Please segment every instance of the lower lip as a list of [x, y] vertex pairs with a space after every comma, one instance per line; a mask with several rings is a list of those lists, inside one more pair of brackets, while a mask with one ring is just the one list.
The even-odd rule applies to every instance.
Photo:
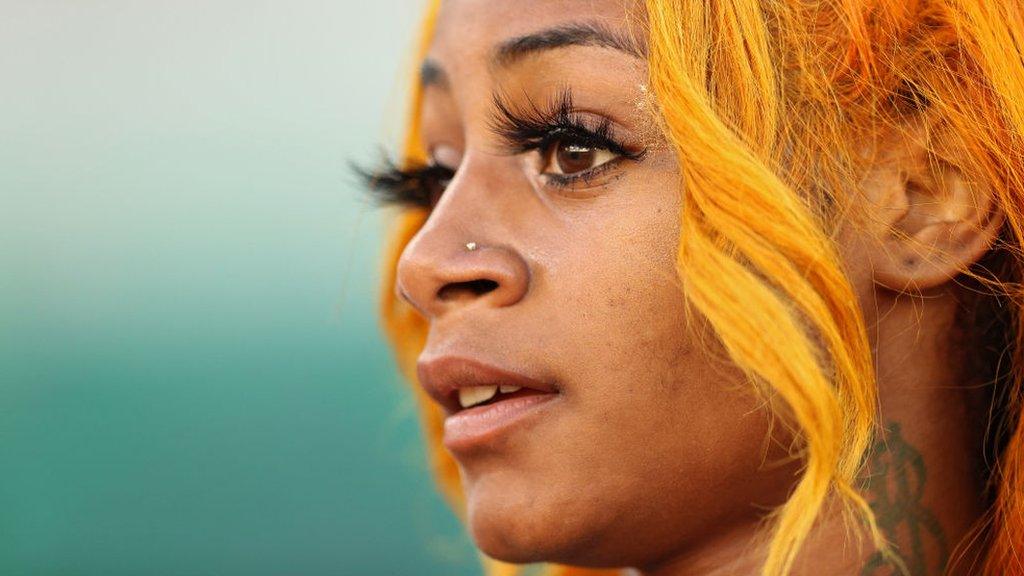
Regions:
[[444, 422], [444, 445], [453, 452], [464, 451], [490, 443], [541, 414], [551, 401], [560, 396], [556, 393], [543, 393], [512, 398], [487, 405], [464, 409], [447, 417]]

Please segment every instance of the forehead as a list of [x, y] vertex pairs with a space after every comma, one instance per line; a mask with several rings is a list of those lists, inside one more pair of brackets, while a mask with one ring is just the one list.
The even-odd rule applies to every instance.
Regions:
[[480, 61], [490, 56], [493, 50], [505, 40], [530, 34], [539, 30], [580, 23], [595, 25], [632, 37], [641, 38], [639, 24], [643, 19], [643, 1], [632, 0], [443, 0], [441, 6], [430, 51], [431, 58], [453, 64], [473, 60]]

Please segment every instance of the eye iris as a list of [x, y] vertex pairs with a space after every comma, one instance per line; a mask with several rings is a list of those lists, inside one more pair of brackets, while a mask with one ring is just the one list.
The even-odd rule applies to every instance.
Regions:
[[428, 186], [429, 198], [430, 207], [436, 205], [448, 184], [448, 180], [444, 180], [440, 181], [435, 181]]
[[584, 171], [592, 167], [596, 157], [597, 151], [595, 148], [572, 144], [560, 143], [555, 150], [556, 161], [559, 169], [563, 174], [572, 174]]
[[431, 207], [436, 205], [453, 178], [454, 170], [439, 164], [431, 164], [427, 171], [420, 180], [419, 184], [421, 188], [424, 201]]

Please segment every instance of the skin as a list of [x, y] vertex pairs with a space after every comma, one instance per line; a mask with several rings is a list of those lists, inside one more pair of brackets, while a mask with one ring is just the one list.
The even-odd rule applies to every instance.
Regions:
[[[458, 170], [428, 220], [400, 257], [397, 290], [431, 322], [422, 362], [446, 355], [471, 356], [557, 384], [561, 396], [544, 417], [483, 448], [456, 452], [466, 494], [468, 528], [479, 547], [490, 556], [513, 563], [550, 562], [592, 567], [631, 567], [644, 576], [756, 574], [764, 558], [760, 528], [766, 511], [785, 502], [799, 466], [768, 439], [771, 416], [718, 346], [699, 316], [687, 325], [682, 286], [675, 271], [680, 202], [676, 156], [659, 139], [644, 105], [645, 62], [631, 54], [601, 46], [562, 47], [497, 66], [491, 52], [505, 39], [572, 22], [596, 22], [626, 34], [644, 17], [640, 5], [627, 14], [621, 0], [488, 2], [484, 0], [446, 0], [428, 56], [445, 77], [425, 88], [424, 137], [435, 161]], [[929, 471], [921, 506], [931, 510], [949, 543], [958, 543], [981, 512], [981, 480], [962, 455], [979, 451], [978, 424], [964, 406], [976, 401], [961, 375], [962, 359], [951, 343], [958, 293], [951, 281], [957, 268], [982, 256], [999, 226], [983, 218], [987, 204], [966, 202], [956, 176], [908, 191], [898, 175], [923, 167], [922, 143], [884, 136], [867, 147], [876, 158], [865, 177], [861, 205], [871, 224], [840, 231], [840, 248], [869, 325], [878, 360], [882, 423], [899, 422], [901, 437], [920, 454]], [[536, 152], [513, 155], [502, 149], [490, 125], [495, 115], [492, 94], [501, 90], [513, 107], [546, 102], [565, 86], [571, 89], [577, 108], [596, 118], [608, 118], [620, 143], [647, 151], [640, 161], [623, 160], [586, 183], [559, 189], [543, 176], [553, 165]], [[875, 550], [846, 544], [849, 536], [837, 514], [825, 513], [803, 550], [796, 574], [858, 574]], [[473, 290], [470, 281], [493, 281], [488, 291]], [[895, 227], [912, 236], [902, 239], [885, 232]], [[469, 253], [463, 245], [472, 240], [480, 247]], [[935, 224], [937, 213], [953, 220]], [[955, 257], [938, 259], [940, 249]]]

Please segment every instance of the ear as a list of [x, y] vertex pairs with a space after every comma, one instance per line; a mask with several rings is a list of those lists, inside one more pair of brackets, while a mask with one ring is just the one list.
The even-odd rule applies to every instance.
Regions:
[[920, 126], [878, 139], [874, 157], [861, 184], [861, 192], [865, 195], [874, 239], [874, 248], [866, 253], [875, 284], [899, 292], [919, 292], [943, 285], [967, 269], [989, 250], [998, 237], [1005, 218], [991, 189], [967, 180], [960, 168], [927, 152], [934, 147], [927, 127]]

